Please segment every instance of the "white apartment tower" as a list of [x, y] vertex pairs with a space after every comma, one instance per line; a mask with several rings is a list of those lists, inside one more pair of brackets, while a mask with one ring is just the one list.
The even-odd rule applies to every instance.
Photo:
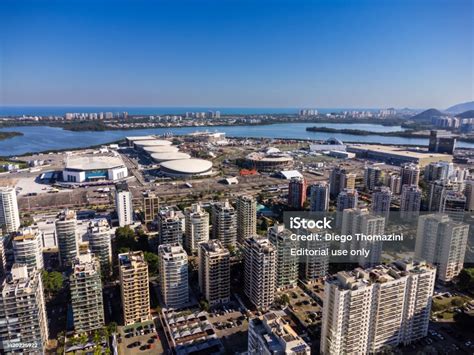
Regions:
[[37, 271], [28, 272], [27, 266], [20, 264], [14, 264], [9, 275], [4, 279], [1, 287], [0, 304], [0, 348], [7, 353], [11, 352], [26, 351], [21, 344], [33, 344], [34, 348], [29, 350], [32, 353], [44, 354], [48, 339], [48, 327], [46, 309], [41, 274]]
[[76, 213], [72, 210], [64, 209], [58, 216], [55, 224], [57, 240], [58, 244], [59, 254], [61, 265], [66, 266], [72, 264], [78, 254], [79, 248], [79, 236], [77, 230], [77, 224]]
[[357, 240], [355, 236], [356, 234], [367, 235], [380, 235], [384, 234], [385, 226], [385, 217], [377, 216], [364, 209], [353, 208], [355, 209], [350, 209], [344, 210], [343, 214], [341, 230], [341, 234], [346, 235], [352, 235], [354, 238], [349, 247], [354, 250], [359, 250], [363, 248], [370, 251], [370, 252], [367, 258], [361, 256], [354, 260], [362, 266], [370, 266], [380, 263], [383, 243], [381, 241], [365, 240], [361, 239]]
[[98, 260], [100, 264], [100, 271], [102, 275], [110, 275], [112, 272], [112, 255], [111, 236], [110, 227], [107, 220], [104, 217], [99, 219], [95, 219], [90, 221], [88, 226], [87, 233], [89, 244], [89, 248], [91, 252]]
[[20, 221], [16, 193], [15, 189], [12, 187], [0, 187], [0, 232], [3, 228], [5, 233], [11, 233], [17, 231], [20, 226]]
[[199, 243], [198, 255], [199, 265], [198, 269], [199, 275], [199, 284], [201, 292], [211, 307], [219, 304], [224, 304], [230, 302], [230, 254], [228, 250], [224, 248], [221, 242], [217, 240], [209, 240], [209, 241]]
[[117, 214], [120, 228], [124, 226], [133, 224], [133, 212], [132, 195], [129, 190], [127, 185], [122, 183], [116, 185], [115, 198], [115, 206]]
[[16, 264], [22, 264], [27, 266], [29, 274], [34, 270], [42, 270], [44, 266], [42, 244], [42, 232], [36, 227], [27, 227], [20, 229], [13, 238], [12, 243], [15, 261]]
[[121, 287], [121, 297], [123, 309], [124, 323], [128, 325], [149, 320], [151, 319], [150, 308], [149, 282], [148, 277], [148, 265], [144, 259], [143, 251], [132, 251], [134, 252], [123, 253], [118, 255], [119, 271], [119, 279]]
[[190, 208], [185, 209], [185, 231], [184, 246], [188, 253], [191, 254], [197, 251], [199, 247], [199, 242], [207, 242], [209, 239], [209, 214], [198, 204], [194, 204]]
[[237, 215], [237, 237], [239, 242], [242, 243], [246, 238], [256, 234], [257, 216], [257, 207], [256, 200], [251, 196], [239, 196], [236, 201]]
[[78, 256], [74, 262], [73, 271], [69, 279], [70, 283], [71, 299], [75, 332], [79, 334], [93, 331], [104, 327], [104, 313], [102, 293], [102, 286], [99, 261], [90, 253], [86, 253]]
[[217, 239], [221, 241], [225, 247], [235, 247], [237, 239], [237, 215], [235, 210], [227, 200], [223, 203], [219, 202], [214, 204], [212, 212], [212, 231], [213, 239]]
[[402, 262], [396, 262], [390, 265], [382, 265], [369, 269], [358, 268], [350, 272], [342, 271], [327, 280], [325, 286], [320, 349], [321, 354], [360, 354], [375, 353], [379, 351], [385, 346], [396, 346], [400, 344], [408, 344], [427, 335], [436, 272], [434, 268], [424, 263]]
[[159, 260], [158, 264], [159, 268], [159, 276], [161, 296], [163, 301], [168, 308], [180, 308], [186, 305], [189, 301], [188, 278], [188, 256], [180, 244], [166, 244], [158, 246], [158, 254]]
[[276, 286], [276, 251], [274, 247], [271, 243], [268, 238], [253, 236], [246, 239], [244, 243], [244, 277], [245, 281], [244, 286], [244, 292], [252, 303], [258, 308], [264, 310], [269, 308], [274, 301]]
[[448, 215], [442, 214], [432, 214], [419, 217], [418, 222], [417, 235], [415, 249], [415, 257], [421, 260], [425, 260], [430, 263], [437, 265], [437, 278], [443, 282], [448, 282], [458, 275], [463, 267], [469, 232], [469, 225], [462, 223], [453, 221]]
[[298, 258], [296, 255], [292, 255], [291, 250], [298, 247], [298, 242], [291, 238], [292, 233], [290, 230], [286, 229], [284, 225], [274, 225], [268, 229], [267, 236], [270, 241], [276, 249], [276, 289], [284, 289], [296, 286], [298, 279]]

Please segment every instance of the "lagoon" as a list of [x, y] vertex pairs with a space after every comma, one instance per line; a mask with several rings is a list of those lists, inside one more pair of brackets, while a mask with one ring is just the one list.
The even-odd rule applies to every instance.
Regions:
[[[80, 148], [103, 144], [123, 139], [124, 137], [150, 134], [161, 135], [165, 134], [182, 135], [197, 131], [225, 132], [228, 137], [275, 138], [283, 138], [313, 140], [325, 140], [331, 137], [335, 137], [346, 142], [354, 142], [392, 144], [403, 144], [421, 146], [428, 146], [428, 139], [420, 138], [388, 137], [377, 135], [378, 132], [385, 132], [404, 131], [401, 126], [385, 126], [374, 124], [360, 124], [350, 123], [346, 124], [334, 123], [283, 123], [279, 124], [242, 126], [175, 127], [165, 128], [157, 128], [125, 130], [91, 131], [70, 131], [55, 127], [43, 126], [22, 126], [5, 128], [0, 131], [18, 131], [24, 135], [0, 141], [0, 156], [10, 156], [19, 155], [31, 152]], [[374, 135], [363, 136], [306, 131], [306, 128], [315, 126], [342, 129], [359, 129], [374, 132]], [[474, 143], [459, 142], [457, 146], [474, 148]]]

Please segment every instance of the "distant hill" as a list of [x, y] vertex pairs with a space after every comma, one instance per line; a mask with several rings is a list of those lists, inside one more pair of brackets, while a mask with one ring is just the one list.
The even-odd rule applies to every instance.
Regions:
[[473, 110], [469, 110], [456, 115], [456, 117], [461, 118], [474, 118], [474, 108]]
[[470, 101], [470, 102], [461, 103], [450, 107], [446, 109], [446, 112], [455, 113], [459, 113], [471, 110], [474, 110], [474, 101]]
[[446, 116], [444, 115], [446, 114], [436, 109], [433, 108], [426, 110], [411, 117], [410, 119], [415, 121], [424, 120], [430, 120], [434, 117]]

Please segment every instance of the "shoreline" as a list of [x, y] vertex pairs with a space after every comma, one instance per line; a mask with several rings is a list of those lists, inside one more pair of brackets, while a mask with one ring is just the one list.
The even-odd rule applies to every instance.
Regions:
[[[340, 129], [324, 127], [308, 127], [305, 131], [314, 132], [327, 133], [342, 134], [346, 134], [358, 136], [365, 136], [374, 135], [374, 132], [362, 130], [354, 129]], [[429, 134], [417, 133], [412, 130], [404, 130], [406, 131], [386, 132], [377, 132], [376, 134], [381, 136], [390, 137], [413, 138], [420, 138], [429, 139], [430, 135]], [[456, 140], [461, 142], [472, 143], [474, 142], [474, 137], [470, 138], [456, 137]]]

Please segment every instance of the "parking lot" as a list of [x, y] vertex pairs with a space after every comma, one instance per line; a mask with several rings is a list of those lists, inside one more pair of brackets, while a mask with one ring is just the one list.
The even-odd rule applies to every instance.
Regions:
[[216, 311], [209, 315], [209, 320], [213, 325], [219, 338], [221, 339], [226, 349], [233, 349], [233, 352], [242, 352], [247, 350], [247, 340], [248, 318], [245, 314], [238, 310], [232, 309], [225, 309], [227, 310]]
[[154, 329], [153, 322], [146, 322], [148, 323], [139, 324], [131, 326], [119, 327], [119, 335], [118, 339], [119, 345], [119, 354], [159, 354], [163, 353], [163, 348], [160, 340], [155, 330]]

